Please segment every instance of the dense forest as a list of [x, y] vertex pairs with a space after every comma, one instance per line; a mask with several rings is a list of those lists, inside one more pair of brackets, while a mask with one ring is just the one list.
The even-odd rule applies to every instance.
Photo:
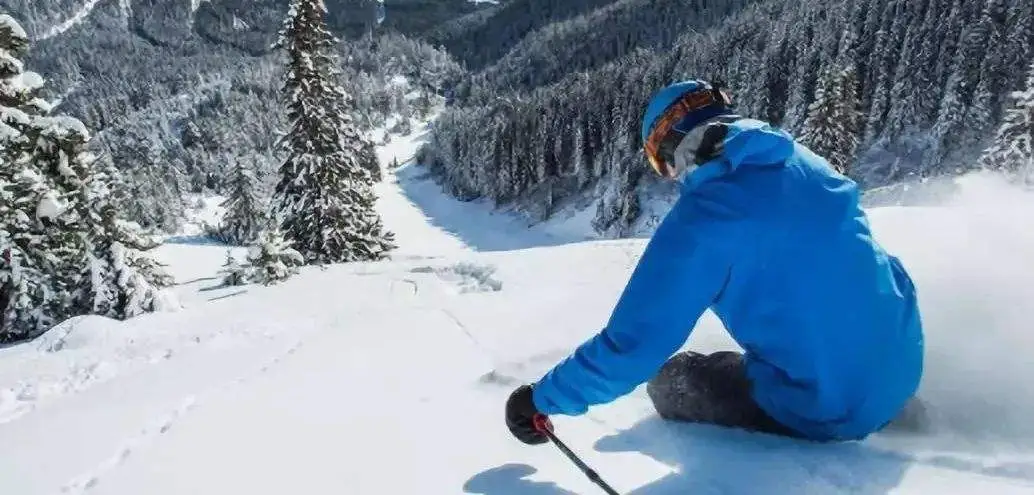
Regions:
[[[644, 106], [653, 91], [672, 81], [695, 77], [723, 82], [731, 89], [741, 114], [778, 124], [797, 136], [809, 133], [805, 126], [825, 74], [851, 73], [851, 106], [859, 121], [849, 125], [855, 143], [843, 168], [865, 187], [875, 187], [909, 179], [949, 174], [977, 167], [1008, 107], [1010, 92], [1023, 89], [1034, 42], [1034, 4], [1024, 0], [866, 0], [804, 1], [769, 0], [739, 4], [674, 0], [648, 3], [624, 0], [546, 26], [527, 35], [498, 61], [468, 75], [457, 87], [457, 103], [439, 117], [432, 142], [423, 150], [423, 160], [452, 192], [463, 199], [488, 198], [499, 204], [513, 203], [544, 218], [566, 199], [587, 191], [598, 203], [597, 228], [620, 233], [637, 219], [642, 190], [654, 181], [645, 171], [637, 130]], [[474, 33], [480, 25], [504, 21], [491, 19], [469, 22]], [[581, 43], [590, 32], [592, 43]]]

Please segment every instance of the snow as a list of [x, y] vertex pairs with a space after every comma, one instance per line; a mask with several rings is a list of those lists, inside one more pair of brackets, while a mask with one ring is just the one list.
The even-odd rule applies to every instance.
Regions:
[[67, 204], [59, 198], [57, 197], [55, 192], [49, 191], [40, 201], [37, 206], [36, 213], [36, 218], [41, 220], [46, 219], [53, 219], [62, 215], [67, 208]]
[[185, 218], [185, 224], [181, 230], [181, 234], [187, 236], [198, 236], [203, 235], [207, 226], [215, 226], [219, 224], [222, 218], [225, 213], [225, 209], [220, 205], [227, 199], [222, 196], [204, 196], [196, 194], [188, 195], [187, 201], [194, 207], [186, 209]]
[[19, 59], [10, 54], [7, 50], [0, 50], [0, 67], [2, 67], [9, 73], [21, 73], [24, 69], [24, 63]]
[[392, 87], [407, 87], [411, 86], [409, 79], [403, 75], [395, 75], [390, 77], [386, 84]]
[[220, 287], [219, 273], [229, 250], [238, 262], [243, 262], [247, 254], [247, 247], [239, 246], [228, 246], [211, 239], [205, 235], [206, 225], [217, 226], [225, 211], [220, 205], [226, 198], [219, 196], [207, 196], [193, 195], [188, 199], [194, 207], [187, 210], [185, 217], [185, 224], [178, 235], [166, 238], [163, 245], [155, 253], [158, 260], [172, 268], [180, 302], [188, 307], [205, 302], [216, 301], [246, 293], [248, 288], [236, 287]]
[[[342, 493], [592, 494], [601, 493], [552, 446], [526, 447], [510, 437], [501, 419], [504, 400], [517, 383], [534, 380], [602, 325], [644, 246], [645, 239], [590, 240], [578, 214], [531, 227], [518, 216], [444, 196], [418, 165], [409, 163], [377, 187], [385, 225], [397, 233], [400, 247], [392, 261], [308, 268], [280, 285], [219, 288], [214, 277], [225, 260], [225, 247], [189, 233], [169, 240], [160, 253], [176, 275], [185, 308], [181, 312], [148, 314], [121, 323], [91, 316], [71, 320], [34, 341], [0, 351], [0, 493], [112, 495]], [[580, 418], [554, 417], [558, 435], [621, 493], [648, 494], [677, 493], [1033, 493], [1034, 484], [1034, 397], [1023, 389], [1034, 371], [1027, 305], [1034, 297], [1034, 232], [1025, 225], [1034, 210], [1034, 197], [984, 175], [961, 179], [956, 197], [940, 206], [876, 208], [870, 211], [876, 235], [910, 267], [919, 288], [929, 348], [927, 371], [920, 393], [932, 412], [926, 433], [881, 433], [864, 442], [820, 445], [704, 426], [665, 423], [653, 415], [643, 389]], [[735, 348], [715, 317], [708, 312], [686, 346], [705, 351]], [[382, 162], [411, 157], [425, 130], [380, 149]], [[219, 214], [208, 200], [192, 216], [212, 220]]]
[[193, 15], [199, 8], [201, 4], [208, 0], [189, 0], [190, 2], [190, 13]]
[[18, 22], [11, 16], [7, 14], [0, 14], [0, 24], [10, 31], [11, 35], [17, 38], [28, 39], [27, 34]]
[[44, 129], [44, 134], [51, 136], [56, 139], [67, 139], [73, 137], [77, 137], [84, 142], [90, 139], [90, 134], [84, 123], [74, 117], [62, 116], [54, 116], [50, 117], [39, 117], [38, 122]]
[[[132, 0], [119, 0], [119, 5], [125, 21], [126, 28], [129, 29], [130, 28], [133, 15], [132, 6]], [[193, 16], [190, 17], [193, 19]]]
[[12, 77], [8, 80], [12, 88], [16, 91], [30, 92], [40, 89], [44, 84], [44, 79], [37, 73], [31, 71], [27, 71]]
[[92, 12], [100, 0], [88, 0], [73, 16], [54, 26], [42, 35], [39, 39], [44, 40], [55, 37], [68, 31], [74, 27], [82, 23]]

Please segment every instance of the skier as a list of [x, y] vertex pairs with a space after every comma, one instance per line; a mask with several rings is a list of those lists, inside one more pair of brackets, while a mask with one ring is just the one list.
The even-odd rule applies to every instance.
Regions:
[[[508, 428], [520, 440], [531, 445], [546, 442], [532, 418], [585, 413], [589, 406], [611, 402], [649, 380], [646, 391], [659, 415], [665, 419], [712, 424], [817, 441], [860, 440], [885, 426], [901, 412], [917, 390], [923, 367], [923, 337], [915, 287], [899, 259], [889, 254], [873, 238], [854, 183], [784, 131], [763, 122], [736, 115], [727, 93], [705, 82], [689, 80], [667, 86], [655, 94], [646, 109], [641, 132], [648, 161], [660, 176], [681, 181], [681, 196], [655, 232], [604, 329], [532, 385], [521, 385], [509, 397], [505, 411]], [[710, 307], [744, 352], [678, 353], [701, 314]]]

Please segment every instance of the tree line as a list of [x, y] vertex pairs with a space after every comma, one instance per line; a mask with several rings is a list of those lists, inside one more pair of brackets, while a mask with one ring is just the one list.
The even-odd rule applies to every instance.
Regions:
[[[613, 37], [596, 43], [625, 46], [626, 55], [590, 70], [573, 69], [555, 82], [514, 88], [513, 80], [535, 80], [526, 74], [542, 66], [530, 59], [507, 64], [516, 70], [493, 82], [502, 71], [491, 69], [468, 76], [469, 92], [441, 116], [421, 157], [452, 193], [464, 198], [488, 198], [498, 203], [512, 203], [545, 217], [565, 200], [590, 187], [598, 199], [597, 228], [621, 231], [637, 220], [641, 191], [655, 182], [644, 170], [638, 126], [649, 95], [670, 82], [693, 77], [721, 82], [731, 89], [740, 114], [773, 122], [820, 149], [864, 187], [875, 187], [914, 177], [927, 177], [976, 168], [1012, 104], [1010, 92], [1023, 89], [1034, 41], [1034, 4], [1023, 0], [870, 0], [806, 1], [770, 0], [751, 4], [703, 30], [686, 29], [673, 43], [641, 47], [637, 38]], [[540, 43], [533, 60], [571, 60], [578, 57], [566, 43]], [[629, 33], [627, 27], [611, 24], [635, 22], [635, 18], [592, 16], [595, 33]], [[685, 26], [693, 21], [674, 14]]]

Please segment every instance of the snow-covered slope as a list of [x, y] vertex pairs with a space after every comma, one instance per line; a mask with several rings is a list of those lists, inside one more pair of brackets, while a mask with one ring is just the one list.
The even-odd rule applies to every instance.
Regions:
[[[178, 312], [148, 315], [122, 323], [91, 317], [72, 320], [35, 341], [0, 352], [0, 494], [90, 493], [111, 495], [345, 493], [593, 494], [599, 492], [551, 446], [527, 447], [510, 438], [502, 419], [503, 402], [516, 383], [533, 380], [601, 326], [643, 247], [644, 240], [586, 240], [571, 224], [528, 227], [513, 217], [447, 198], [412, 165], [380, 187], [380, 209], [402, 245], [394, 261], [310, 269], [279, 286], [212, 289], [219, 281], [194, 279], [214, 276], [225, 250], [184, 236], [162, 249], [179, 276], [185, 308]], [[975, 177], [962, 185], [963, 196], [951, 205], [937, 208], [886, 208], [871, 212], [876, 233], [911, 267], [920, 288], [930, 350], [922, 394], [931, 408], [929, 431], [921, 434], [883, 433], [863, 443], [815, 445], [711, 427], [669, 424], [655, 418], [642, 390], [581, 418], [555, 418], [558, 434], [622, 493], [649, 495], [672, 493], [1033, 493], [1034, 485], [1034, 397], [1024, 389], [1034, 371], [1026, 304], [1034, 298], [1034, 233], [1024, 225], [1034, 209], [1030, 196], [1008, 191], [989, 178]], [[735, 347], [709, 313], [686, 346], [708, 350]], [[410, 157], [413, 141], [396, 141], [381, 157]]]

